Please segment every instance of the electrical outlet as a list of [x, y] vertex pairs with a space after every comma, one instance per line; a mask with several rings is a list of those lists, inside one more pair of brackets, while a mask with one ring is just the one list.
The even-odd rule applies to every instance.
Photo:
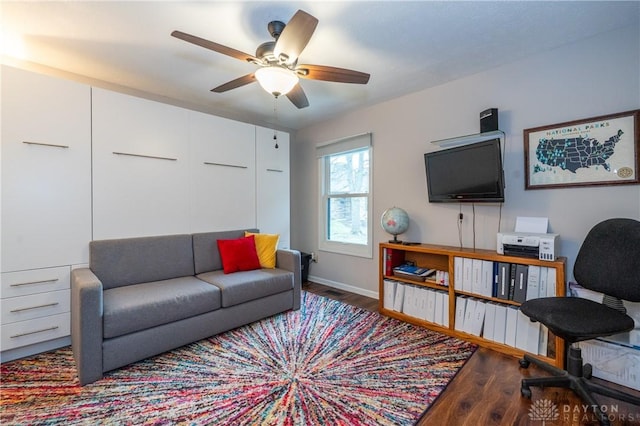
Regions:
[[311, 258], [312, 262], [316, 263], [318, 262], [318, 258], [316, 253], [314, 252], [309, 253], [311, 254]]

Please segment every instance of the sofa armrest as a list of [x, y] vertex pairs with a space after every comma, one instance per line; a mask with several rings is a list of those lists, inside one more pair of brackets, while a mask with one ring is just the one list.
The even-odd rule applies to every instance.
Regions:
[[101, 378], [103, 374], [102, 352], [103, 330], [103, 287], [101, 282], [89, 268], [79, 268], [71, 271], [71, 336], [73, 353], [77, 368], [79, 381], [81, 385], [93, 382]]
[[300, 308], [301, 302], [301, 289], [302, 285], [301, 268], [301, 256], [299, 251], [288, 249], [278, 249], [276, 253], [276, 267], [288, 271], [293, 272], [294, 276], [294, 295], [293, 309], [296, 310]]

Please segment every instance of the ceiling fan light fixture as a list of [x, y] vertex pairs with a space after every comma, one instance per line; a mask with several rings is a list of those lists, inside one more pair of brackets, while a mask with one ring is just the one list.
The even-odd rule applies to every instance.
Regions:
[[298, 76], [293, 72], [284, 68], [276, 66], [270, 66], [258, 69], [255, 73], [256, 78], [264, 90], [276, 97], [288, 94], [298, 82]]

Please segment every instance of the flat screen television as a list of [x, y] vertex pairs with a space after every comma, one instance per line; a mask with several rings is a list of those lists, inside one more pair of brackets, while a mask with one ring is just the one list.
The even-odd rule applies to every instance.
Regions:
[[429, 202], [504, 202], [504, 177], [500, 144], [500, 138], [426, 153], [424, 155]]

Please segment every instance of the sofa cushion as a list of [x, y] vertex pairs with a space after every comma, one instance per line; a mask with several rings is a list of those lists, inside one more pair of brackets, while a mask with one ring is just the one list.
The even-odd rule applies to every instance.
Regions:
[[279, 234], [267, 234], [253, 233], [246, 231], [244, 236], [254, 236], [257, 254], [262, 268], [276, 268], [276, 254], [279, 238]]
[[103, 316], [103, 328], [104, 338], [110, 338], [118, 336], [187, 318], [221, 308], [221, 293], [219, 288], [194, 277], [190, 276], [167, 280], [137, 284], [109, 289], [104, 291], [103, 298], [104, 309]]
[[[245, 230], [237, 230], [233, 231], [225, 231], [217, 232], [197, 233], [192, 235], [193, 241], [193, 258], [196, 274], [223, 269], [222, 264], [217, 244], [217, 240], [222, 239], [236, 239], [244, 236]], [[250, 229], [247, 231], [258, 232], [258, 229]]]
[[223, 266], [223, 270], [225, 274], [241, 271], [246, 271], [258, 269], [261, 267], [259, 259], [257, 254], [254, 236], [228, 240], [218, 240], [217, 243]]
[[198, 278], [219, 287], [221, 291], [222, 303], [222, 307], [229, 307], [249, 301], [293, 289], [294, 283], [294, 276], [292, 272], [279, 269], [259, 269], [257, 270], [238, 272], [231, 274], [224, 274], [223, 271], [218, 270], [197, 275]]
[[192, 237], [188, 235], [168, 235], [162, 236], [117, 239], [94, 241], [90, 242], [90, 268], [102, 283], [105, 289], [134, 284], [171, 279], [195, 274], [194, 270]]

